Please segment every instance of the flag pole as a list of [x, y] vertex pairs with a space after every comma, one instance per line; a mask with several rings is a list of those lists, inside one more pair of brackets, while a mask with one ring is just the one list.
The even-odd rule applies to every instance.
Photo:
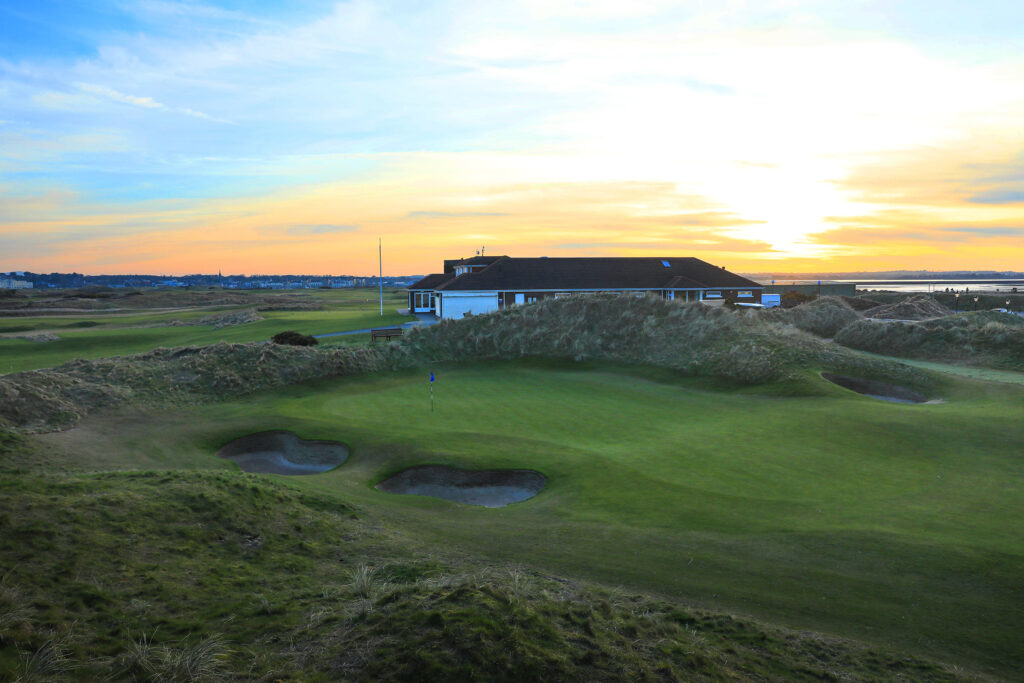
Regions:
[[380, 298], [380, 315], [383, 316], [383, 294], [382, 271], [382, 253], [381, 238], [379, 238], [379, 276]]

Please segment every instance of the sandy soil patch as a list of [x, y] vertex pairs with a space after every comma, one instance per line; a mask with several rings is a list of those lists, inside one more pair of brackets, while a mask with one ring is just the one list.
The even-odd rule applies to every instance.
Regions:
[[455, 502], [488, 507], [501, 507], [532, 498], [543, 488], [546, 478], [538, 472], [530, 470], [469, 470], [437, 465], [424, 465], [410, 468], [379, 483], [376, 489], [391, 493], [431, 496]]
[[345, 462], [349, 454], [348, 447], [338, 442], [315, 440], [305, 440], [288, 431], [269, 431], [249, 435], [230, 442], [217, 451], [217, 456], [232, 460], [245, 472], [291, 475], [307, 475], [325, 472]]
[[918, 392], [903, 386], [872, 380], [828, 373], [822, 373], [823, 378], [842, 387], [870, 397], [893, 402], [918, 404], [927, 402], [927, 397]]

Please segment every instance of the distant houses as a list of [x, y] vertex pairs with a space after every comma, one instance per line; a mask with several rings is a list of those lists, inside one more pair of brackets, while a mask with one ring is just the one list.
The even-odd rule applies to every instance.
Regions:
[[33, 283], [28, 281], [20, 280], [11, 278], [0, 278], [0, 289], [29, 289], [33, 288]]
[[760, 284], [693, 257], [673, 257], [515, 258], [504, 256], [477, 256], [472, 258], [444, 261], [443, 272], [429, 275], [408, 287], [410, 311], [422, 313], [433, 313], [440, 318], [460, 318], [467, 314], [479, 314], [538, 301], [545, 298], [566, 296], [579, 293], [612, 292], [627, 294], [651, 294], [672, 300], [691, 301], [723, 301], [727, 299], [739, 304], [760, 305], [763, 288]]

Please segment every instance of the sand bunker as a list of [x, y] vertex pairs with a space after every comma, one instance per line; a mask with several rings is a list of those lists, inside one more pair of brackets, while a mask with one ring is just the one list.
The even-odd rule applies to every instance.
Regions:
[[376, 488], [389, 493], [431, 496], [455, 502], [488, 507], [501, 507], [531, 498], [541, 490], [547, 481], [542, 474], [531, 470], [468, 470], [436, 465], [423, 465], [405, 470], [379, 483]]
[[336, 442], [302, 439], [291, 432], [283, 431], [270, 431], [249, 435], [230, 442], [217, 451], [218, 456], [232, 460], [245, 472], [291, 475], [307, 475], [325, 472], [345, 462], [349, 453], [347, 446]]
[[822, 373], [822, 377], [831, 382], [845, 388], [873, 398], [900, 403], [924, 403], [928, 399], [922, 394], [908, 388], [883, 382], [828, 373]]

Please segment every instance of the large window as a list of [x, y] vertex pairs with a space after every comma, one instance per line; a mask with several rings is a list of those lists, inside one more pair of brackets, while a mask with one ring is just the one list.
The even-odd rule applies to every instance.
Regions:
[[739, 298], [752, 298], [753, 295], [751, 291], [738, 291], [737, 296]]
[[424, 308], [433, 308], [434, 300], [433, 292], [416, 292], [414, 302], [415, 308], [419, 309]]
[[709, 299], [713, 299], [722, 298], [721, 291], [711, 290], [705, 292], [705, 298]]

